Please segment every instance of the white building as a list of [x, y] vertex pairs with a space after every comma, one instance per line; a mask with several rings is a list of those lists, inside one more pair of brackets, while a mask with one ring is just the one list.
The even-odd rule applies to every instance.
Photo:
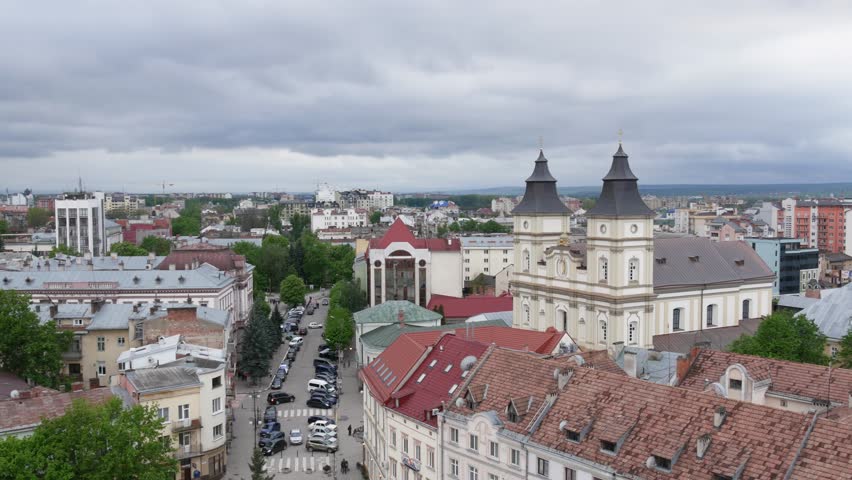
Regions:
[[153, 368], [176, 361], [187, 355], [222, 362], [226, 360], [224, 350], [183, 343], [181, 334], [167, 337], [161, 337], [158, 342], [129, 349], [121, 353], [117, 359], [120, 371]]
[[737, 325], [741, 318], [754, 318], [771, 313], [773, 273], [756, 253], [743, 242], [711, 242], [709, 238], [697, 237], [654, 239], [653, 226], [654, 212], [643, 203], [638, 192], [637, 178], [630, 169], [627, 156], [620, 145], [595, 206], [587, 212], [587, 235], [585, 243], [569, 243], [569, 213], [556, 194], [556, 180], [550, 173], [543, 152], [536, 161], [533, 174], [528, 178], [524, 200], [514, 209], [515, 265], [511, 287], [514, 297], [514, 326], [542, 331], [551, 326], [567, 332], [583, 346], [608, 349], [616, 341], [631, 346], [650, 347], [654, 335], [684, 330], [695, 330]]
[[55, 215], [57, 231], [56, 246], [67, 246], [80, 253], [88, 253], [94, 256], [100, 256], [108, 253], [103, 192], [96, 192], [92, 194], [67, 194], [61, 199], [57, 199], [55, 203]]
[[492, 200], [491, 206], [491, 210], [496, 214], [511, 215], [512, 211], [518, 203], [517, 198], [507, 197], [501, 197]]
[[124, 210], [129, 212], [144, 209], [146, 205], [145, 199], [136, 195], [131, 195], [124, 193], [114, 193], [105, 196], [104, 200], [105, 208], [107, 212], [115, 210]]
[[338, 203], [340, 199], [339, 193], [333, 187], [326, 183], [318, 185], [317, 189], [315, 192], [315, 203], [319, 204], [326, 203]]
[[494, 276], [510, 265], [513, 260], [514, 254], [513, 236], [501, 235], [499, 236], [468, 236], [460, 237], [464, 272], [464, 281], [471, 281], [481, 274], [489, 276]]
[[797, 201], [792, 198], [787, 198], [781, 202], [782, 208], [784, 212], [783, 215], [783, 236], [787, 238], [795, 238], [796, 227], [795, 225], [796, 219], [795, 213]]
[[[335, 197], [342, 208], [360, 208], [370, 210], [382, 210], [394, 206], [394, 197], [392, 193], [375, 190], [367, 190], [359, 189], [349, 191], [337, 192]], [[323, 198], [330, 198], [329, 194], [323, 193]]]
[[335, 229], [341, 229], [367, 226], [368, 222], [368, 214], [367, 210], [361, 209], [328, 209], [316, 208], [311, 210], [311, 228], [312, 232], [334, 228]]

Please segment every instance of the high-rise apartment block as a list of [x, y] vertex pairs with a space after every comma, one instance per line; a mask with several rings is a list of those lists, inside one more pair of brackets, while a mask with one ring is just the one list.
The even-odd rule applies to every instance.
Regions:
[[107, 254], [106, 247], [104, 192], [84, 193], [65, 194], [55, 202], [55, 214], [57, 231], [56, 240], [56, 246], [66, 246], [80, 253], [88, 253], [94, 256], [101, 256]]

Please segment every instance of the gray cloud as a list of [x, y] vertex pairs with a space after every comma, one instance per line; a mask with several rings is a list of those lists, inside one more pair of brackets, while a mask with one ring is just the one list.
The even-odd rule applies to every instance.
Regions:
[[852, 40], [852, 8], [845, 2], [727, 2], [697, 5], [680, 2], [552, 2], [505, 4], [490, 2], [151, 2], [139, 4], [92, 2], [19, 2], [0, 16], [0, 187], [54, 190], [71, 187], [79, 172], [92, 188], [150, 191], [165, 177], [180, 190], [309, 190], [316, 181], [397, 190], [520, 185], [528, 173], [540, 135], [561, 185], [595, 185], [604, 173], [620, 127], [637, 173], [644, 183], [750, 183], [852, 181], [852, 67], [845, 59]]

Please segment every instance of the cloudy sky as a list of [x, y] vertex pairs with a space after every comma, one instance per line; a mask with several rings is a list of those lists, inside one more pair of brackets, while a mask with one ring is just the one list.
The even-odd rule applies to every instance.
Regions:
[[172, 191], [310, 191], [318, 180], [341, 186], [407, 191], [522, 185], [537, 154], [540, 136], [553, 171], [563, 186], [595, 185], [605, 173], [621, 129], [634, 170], [644, 183], [763, 183], [852, 181], [852, 2], [731, 2], [553, 2], [435, 1], [423, 2], [299, 1], [0, 2], [0, 188], [54, 191], [73, 188], [79, 174], [90, 189], [156, 191], [163, 180], [175, 184]]

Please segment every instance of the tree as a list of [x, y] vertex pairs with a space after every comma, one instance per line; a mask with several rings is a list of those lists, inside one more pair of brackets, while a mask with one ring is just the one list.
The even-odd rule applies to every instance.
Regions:
[[306, 228], [310, 229], [310, 224], [311, 220], [309, 215], [296, 213], [290, 216], [291, 231], [290, 234], [291, 238], [294, 242], [299, 239], [302, 235]]
[[594, 198], [584, 198], [581, 203], [582, 209], [587, 211], [594, 207], [596, 203], [596, 199]]
[[339, 351], [349, 345], [354, 334], [355, 329], [352, 314], [349, 310], [339, 306], [332, 306], [329, 311], [328, 317], [326, 321], [324, 332], [326, 343], [333, 346]]
[[307, 289], [303, 280], [298, 276], [291, 274], [282, 281], [280, 287], [280, 297], [281, 301], [290, 306], [294, 306], [302, 304], [305, 302], [305, 297], [307, 293]]
[[0, 333], [0, 363], [4, 369], [22, 377], [30, 379], [39, 385], [55, 388], [60, 384], [60, 373], [62, 366], [61, 354], [67, 350], [72, 340], [73, 333], [69, 331], [58, 332], [54, 321], [50, 320], [42, 324], [36, 314], [29, 307], [29, 297], [10, 290], [0, 290]]
[[143, 248], [139, 247], [132, 243], [128, 242], [118, 242], [120, 243], [113, 244], [110, 249], [110, 253], [115, 253], [120, 256], [148, 256], [148, 251]]
[[201, 226], [200, 218], [196, 218], [191, 216], [186, 216], [182, 213], [180, 216], [172, 221], [172, 233], [176, 236], [197, 236], [200, 234]]
[[324, 285], [329, 283], [329, 276], [328, 271], [330, 263], [330, 257], [329, 253], [330, 245], [320, 241], [315, 235], [306, 230], [302, 235], [299, 242], [301, 244], [303, 253], [302, 266], [302, 278], [308, 283], [314, 285]]
[[251, 474], [251, 480], [273, 480], [273, 476], [267, 476], [264, 471], [265, 461], [261, 451], [259, 448], [254, 448], [249, 466]]
[[37, 228], [45, 226], [49, 220], [51, 213], [47, 210], [42, 208], [35, 207], [28, 209], [27, 218], [27, 223], [30, 228]]
[[159, 256], [165, 256], [169, 254], [173, 245], [168, 239], [152, 235], [150, 235], [144, 238], [140, 246], [143, 249], [147, 252], [152, 252]]
[[281, 209], [280, 205], [272, 205], [266, 210], [267, 220], [268, 224], [276, 231], [280, 232], [282, 228], [281, 213]]
[[350, 280], [340, 280], [331, 289], [329, 293], [329, 300], [330, 306], [339, 306], [351, 312], [357, 312], [367, 307], [367, 300], [365, 295], [362, 291], [358, 282]]
[[4, 220], [0, 220], [0, 251], [4, 251], [4, 240], [2, 236], [8, 232], [8, 223]]
[[[172, 478], [177, 467], [172, 445], [162, 441], [162, 422], [153, 406], [135, 406], [125, 409], [120, 399], [114, 398], [101, 405], [94, 405], [78, 399], [61, 417], [44, 420], [29, 438], [0, 441], [0, 479], [13, 478], [40, 479], [72, 479], [81, 478], [98, 479], [133, 478], [142, 480]], [[24, 465], [24, 469], [16, 468]]]
[[69, 246], [65, 244], [53, 247], [49, 253], [49, 258], [55, 258], [57, 254], [63, 254], [69, 256], [78, 256], [81, 254]]
[[455, 233], [459, 233], [461, 230], [461, 228], [458, 222], [454, 222], [449, 225], [448, 230]]
[[824, 353], [826, 338], [812, 321], [806, 317], [801, 315], [795, 316], [787, 311], [778, 311], [768, 316], [762, 322], [753, 336], [744, 335], [733, 342], [729, 348], [732, 352], [805, 363], [811, 363], [824, 365], [828, 364], [828, 358]]
[[841, 367], [846, 368], [852, 368], [852, 329], [840, 340], [839, 345], [840, 349], [836, 356], [836, 360], [839, 362]]
[[369, 219], [371, 224], [376, 225], [380, 223], [382, 215], [381, 211], [376, 211], [372, 212]]

